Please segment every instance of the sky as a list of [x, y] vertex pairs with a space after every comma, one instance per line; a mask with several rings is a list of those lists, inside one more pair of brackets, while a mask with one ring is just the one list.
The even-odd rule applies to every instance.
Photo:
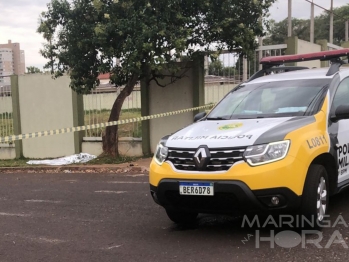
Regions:
[[[36, 33], [38, 25], [38, 20], [40, 13], [47, 10], [47, 4], [51, 0], [0, 0], [0, 44], [7, 43], [9, 39], [10, 41], [20, 43], [21, 49], [25, 51], [26, 66], [36, 66], [42, 70], [46, 61], [39, 53], [39, 51], [42, 47], [44, 40], [40, 34]], [[310, 4], [304, 0], [292, 0], [292, 17], [307, 19], [310, 17]], [[270, 9], [270, 18], [280, 21], [287, 17], [288, 0], [277, 0]], [[331, 0], [314, 0], [314, 3], [329, 9], [330, 7]], [[348, 4], [348, 0], [334, 0], [334, 7], [338, 7], [343, 5]], [[315, 15], [322, 13], [322, 9], [315, 7]]]

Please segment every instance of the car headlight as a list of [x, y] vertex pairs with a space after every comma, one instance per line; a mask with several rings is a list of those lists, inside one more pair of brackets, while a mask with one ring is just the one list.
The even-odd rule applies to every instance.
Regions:
[[154, 156], [155, 161], [160, 165], [164, 164], [163, 163], [166, 159], [168, 155], [168, 148], [161, 143], [160, 142], [157, 146]]
[[286, 157], [289, 147], [290, 143], [289, 139], [284, 141], [276, 142], [271, 143], [253, 146], [249, 146], [246, 150], [244, 154], [244, 157], [247, 162], [252, 166], [256, 166], [280, 160]]

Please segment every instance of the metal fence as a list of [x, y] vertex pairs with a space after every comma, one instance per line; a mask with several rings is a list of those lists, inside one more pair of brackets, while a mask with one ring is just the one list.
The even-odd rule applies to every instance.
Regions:
[[[97, 123], [108, 122], [112, 106], [121, 90], [120, 88], [110, 87], [106, 88], [98, 88], [91, 94], [85, 95], [83, 96], [84, 104], [84, 120], [86, 125], [99, 124]], [[206, 85], [205, 86], [205, 103], [207, 104], [217, 102], [228, 92], [239, 83], [242, 81], [237, 78], [237, 74], [233, 75], [233, 70], [230, 78], [224, 77], [209, 76], [205, 78]], [[125, 100], [123, 104], [120, 119], [127, 119], [141, 116], [141, 99], [140, 86], [136, 86], [133, 92]], [[118, 133], [119, 137], [141, 137], [142, 127], [140, 122], [136, 122], [118, 126], [119, 130]], [[105, 128], [95, 128], [97, 129], [85, 130], [85, 137], [102, 137]]]
[[284, 55], [287, 45], [283, 44], [279, 45], [261, 46], [255, 51], [253, 56], [249, 59], [240, 57], [236, 53], [224, 52], [220, 55], [219, 60], [221, 64], [220, 66], [219, 63], [207, 60], [207, 73], [205, 79], [205, 103], [215, 103], [221, 100], [229, 91], [242, 82], [248, 79], [262, 67], [258, 64], [262, 57]]
[[[120, 93], [122, 89], [110, 86], [108, 87], [100, 87], [96, 89], [93, 93], [88, 95], [84, 95], [84, 116], [85, 124], [91, 125], [92, 124], [96, 124], [104, 122], [108, 122], [111, 110], [112, 107], [117, 97]], [[123, 104], [121, 113], [120, 115], [120, 119], [124, 119], [137, 117], [141, 116], [141, 100], [140, 87], [136, 86], [134, 90], [125, 100]], [[141, 137], [141, 123], [131, 123], [119, 127], [119, 137]], [[97, 128], [90, 130], [86, 130], [85, 135], [87, 137], [101, 137], [105, 128]]]
[[12, 99], [11, 95], [10, 86], [0, 86], [0, 137], [8, 136], [14, 134], [13, 128], [12, 107]]
[[209, 82], [205, 82], [205, 104], [216, 103], [222, 99], [228, 92], [234, 88], [237, 84], [235, 81], [234, 83], [224, 80], [226, 79], [222, 79], [222, 82], [214, 82], [216, 83]]

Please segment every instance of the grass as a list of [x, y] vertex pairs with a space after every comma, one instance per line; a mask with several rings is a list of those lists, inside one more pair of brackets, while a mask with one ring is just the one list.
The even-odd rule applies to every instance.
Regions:
[[141, 158], [139, 157], [131, 157], [121, 156], [118, 158], [113, 157], [109, 156], [100, 156], [86, 163], [82, 165], [90, 165], [109, 164], [118, 164], [130, 162], [131, 162]]
[[[131, 123], [119, 125], [118, 131], [119, 137], [141, 137], [142, 133], [142, 127], [141, 122], [134, 122], [136, 123]], [[85, 111], [85, 125], [101, 123], [108, 122], [110, 114], [110, 110], [104, 110], [98, 111], [94, 110]], [[134, 118], [141, 116], [141, 109], [130, 109], [121, 111], [120, 120]], [[105, 128], [100, 128], [96, 129], [92, 129], [87, 131], [87, 136], [92, 137], [101, 137], [102, 132]]]
[[21, 158], [22, 159], [5, 160], [0, 160], [0, 168], [5, 167], [26, 167], [30, 165], [26, 164], [26, 162], [30, 160], [29, 159]]
[[[143, 157], [129, 157], [121, 156], [117, 158], [109, 156], [103, 156], [103, 155], [86, 163], [74, 164], [72, 165], [82, 165], [80, 166], [89, 165], [93, 165], [114, 164], [118, 164], [130, 162], [134, 161], [138, 159], [141, 159]], [[33, 160], [43, 160], [41, 159], [35, 159], [19, 158], [21, 159], [5, 160], [0, 160], [0, 168], [17, 167], [15, 168], [28, 167], [38, 167], [38, 165], [31, 165], [27, 164], [28, 161]], [[42, 165], [40, 166], [45, 166], [50, 167], [49, 165]], [[68, 168], [69, 166], [70, 165], [65, 166]], [[54, 168], [56, 166], [50, 166]], [[46, 158], [49, 159], [51, 158]]]

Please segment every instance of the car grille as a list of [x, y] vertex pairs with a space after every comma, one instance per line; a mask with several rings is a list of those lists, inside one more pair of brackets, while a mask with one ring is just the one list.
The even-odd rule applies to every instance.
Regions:
[[[228, 148], [210, 149], [211, 158], [206, 167], [203, 171], [207, 172], [208, 171], [225, 171], [229, 169], [235, 162], [243, 160], [243, 155], [245, 151], [246, 147], [240, 147], [238, 148]], [[181, 170], [187, 170], [196, 171], [197, 169], [195, 165], [193, 157], [197, 149], [169, 148], [168, 158], [166, 159], [174, 165], [176, 169]]]

